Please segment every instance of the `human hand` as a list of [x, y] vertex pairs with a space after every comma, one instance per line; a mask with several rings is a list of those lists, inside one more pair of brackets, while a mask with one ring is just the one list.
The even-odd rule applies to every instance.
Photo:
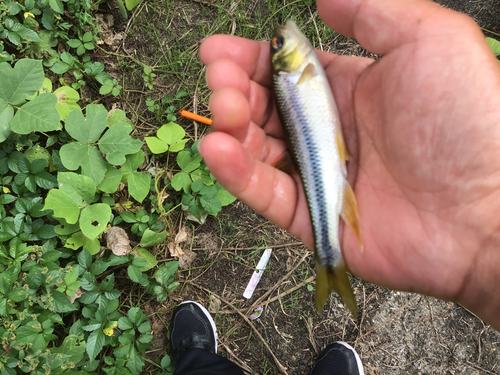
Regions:
[[[344, 35], [355, 38], [369, 51], [384, 56], [378, 62], [365, 58], [318, 53], [326, 72], [338, 106], [350, 157], [348, 164], [349, 178], [356, 194], [365, 250], [361, 253], [351, 229], [345, 229], [342, 244], [345, 262], [352, 273], [371, 282], [392, 288], [419, 292], [462, 303], [500, 329], [500, 293], [494, 291], [500, 284], [500, 236], [496, 234], [500, 221], [500, 65], [489, 49], [480, 30], [470, 18], [422, 0], [318, 0], [318, 10], [326, 23]], [[286, 147], [283, 133], [271, 95], [271, 79], [268, 43], [218, 35], [209, 38], [201, 45], [200, 58], [208, 66], [207, 81], [213, 92], [210, 102], [214, 131], [202, 140], [200, 151], [213, 174], [232, 193], [268, 218], [303, 240], [309, 248], [313, 248], [312, 232], [305, 196], [298, 175], [290, 176], [270, 166]]]

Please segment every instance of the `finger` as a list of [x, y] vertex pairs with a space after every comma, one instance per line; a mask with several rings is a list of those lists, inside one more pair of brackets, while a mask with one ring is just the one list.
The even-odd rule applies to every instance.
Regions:
[[228, 59], [233, 61], [238, 65], [246, 72], [250, 79], [268, 88], [271, 88], [271, 76], [269, 42], [258, 42], [239, 37], [226, 35], [215, 35], [208, 38], [201, 44], [199, 54], [201, 61], [207, 66], [216, 60], [223, 59]]
[[213, 118], [212, 130], [227, 133], [240, 142], [245, 150], [253, 157], [260, 161], [270, 164], [274, 162], [283, 153], [286, 148], [285, 142], [281, 139], [277, 139], [266, 134], [265, 130], [260, 127], [250, 120], [250, 109], [248, 101], [241, 92], [236, 89], [226, 87], [214, 91], [210, 99], [210, 108]]
[[445, 33], [449, 30], [463, 31], [464, 26], [471, 26], [475, 23], [468, 17], [457, 12], [449, 10], [429, 1], [419, 0], [323, 0], [318, 0], [317, 4], [320, 15], [327, 25], [344, 35], [355, 39], [370, 52], [383, 55], [400, 46], [418, 39]]
[[301, 185], [297, 184], [297, 180], [286, 174], [268, 165], [257, 160], [247, 153], [239, 142], [228, 134], [217, 132], [208, 135], [202, 140], [199, 146], [199, 150], [211, 172], [216, 178], [227, 190], [261, 214], [281, 227], [289, 231], [294, 235], [302, 239], [308, 248], [313, 248], [312, 231], [306, 202]]
[[206, 75], [208, 86], [214, 91], [223, 88], [233, 88], [241, 92], [249, 100], [251, 120], [256, 124], [264, 128], [265, 132], [269, 135], [280, 138], [284, 137], [278, 114], [276, 108], [273, 104], [273, 100], [270, 90], [251, 80], [248, 75], [241, 67], [231, 60], [225, 59], [220, 59], [213, 62], [208, 66]]

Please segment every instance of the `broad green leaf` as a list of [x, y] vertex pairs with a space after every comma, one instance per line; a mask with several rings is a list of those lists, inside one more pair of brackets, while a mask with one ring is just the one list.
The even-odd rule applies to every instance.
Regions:
[[147, 264], [140, 267], [141, 271], [144, 272], [149, 270], [155, 267], [158, 263], [158, 262], [155, 256], [145, 249], [141, 247], [138, 247], [137, 249], [141, 258], [145, 259], [147, 263]]
[[492, 49], [494, 54], [497, 56], [500, 56], [500, 41], [497, 40], [489, 37], [486, 37], [486, 40]]
[[83, 113], [79, 110], [74, 110], [69, 113], [66, 119], [65, 126], [68, 133], [76, 140], [83, 143], [93, 143], [97, 141], [102, 133], [107, 128], [107, 111], [104, 106], [91, 104], [86, 107], [86, 117], [84, 118]]
[[86, 350], [90, 358], [90, 360], [94, 360], [101, 351], [104, 345], [105, 341], [105, 336], [101, 329], [97, 329], [88, 336]]
[[56, 109], [57, 97], [52, 93], [43, 93], [21, 107], [18, 110], [14, 116], [11, 123], [11, 130], [16, 133], [21, 134], [28, 134], [34, 131], [45, 132], [57, 130], [61, 130], [60, 116]]
[[125, 2], [126, 6], [129, 11], [135, 8], [141, 1], [142, 0], [125, 0]]
[[159, 233], [149, 230], [151, 229], [146, 229], [142, 237], [140, 242], [140, 246], [146, 247], [158, 244], [164, 241], [168, 233], [167, 232], [163, 232]]
[[151, 182], [151, 178], [149, 174], [143, 173], [131, 173], [128, 178], [128, 187], [130, 195], [139, 202], [142, 202], [146, 197], [148, 195]]
[[132, 346], [129, 355], [127, 363], [127, 366], [133, 374], [139, 374], [143, 368], [145, 363], [143, 358], [142, 357], [137, 351], [134, 346]]
[[132, 121], [127, 118], [125, 112], [122, 110], [118, 109], [114, 109], [110, 111], [109, 110], [107, 122], [108, 120], [108, 127], [110, 127], [119, 122], [125, 122], [132, 126], [134, 126], [133, 125]]
[[104, 180], [99, 184], [97, 188], [105, 193], [112, 194], [116, 192], [123, 176], [123, 173], [112, 166], [108, 164], [107, 171], [105, 175]]
[[118, 328], [122, 330], [126, 330], [131, 329], [134, 327], [133, 322], [127, 317], [121, 317], [118, 321]]
[[77, 257], [79, 265], [84, 269], [88, 269], [90, 266], [92, 262], [92, 256], [88, 250], [84, 248], [78, 255], [78, 257]]
[[63, 191], [70, 196], [78, 207], [83, 207], [89, 205], [93, 202], [96, 188], [94, 181], [90, 178], [86, 176], [77, 174], [72, 172], [59, 172], [57, 178], [60, 190]]
[[60, 14], [63, 14], [64, 10], [64, 8], [63, 4], [61, 0], [49, 0], [49, 4], [52, 10]]
[[57, 291], [58, 290], [52, 290], [51, 293], [53, 300], [52, 302], [54, 306], [54, 312], [59, 313], [69, 312], [77, 310], [76, 306], [71, 303], [67, 296], [62, 293]]
[[85, 237], [81, 231], [78, 231], [70, 236], [66, 241], [65, 245], [64, 246], [73, 250], [76, 250], [83, 246], [85, 239]]
[[[100, 184], [103, 180], [107, 169], [107, 164], [100, 153], [95, 146], [78, 142], [73, 142], [68, 144], [63, 145], [60, 150], [60, 155], [62, 163], [68, 170], [76, 170], [81, 166], [83, 175], [89, 177], [94, 181], [96, 185]], [[71, 113], [77, 112], [76, 110]]]
[[221, 209], [221, 203], [218, 199], [218, 198], [214, 197], [206, 198], [208, 197], [201, 196], [200, 198], [200, 202], [203, 208], [209, 213], [214, 215], [218, 213]]
[[174, 122], [170, 122], [162, 126], [157, 132], [157, 137], [162, 140], [169, 145], [172, 145], [183, 139], [185, 135], [185, 132], [183, 128], [177, 124], [173, 123]]
[[65, 276], [65, 281], [66, 285], [70, 285], [74, 283], [78, 278], [79, 270], [78, 266], [74, 266], [71, 271], [66, 273]]
[[96, 238], [92, 240], [88, 238], [85, 238], [84, 240], [83, 247], [89, 251], [91, 255], [93, 255], [97, 254], [100, 250], [100, 243], [98, 238]]
[[26, 98], [34, 94], [42, 87], [45, 78], [41, 60], [21, 59], [16, 64], [14, 68], [7, 62], [0, 63], [0, 77], [2, 77], [2, 83], [0, 86], [0, 98], [13, 105], [18, 105], [23, 103]]
[[63, 220], [60, 225], [57, 225], [54, 229], [55, 233], [59, 235], [68, 235], [74, 233], [79, 230], [79, 226], [78, 223], [73, 224], [69, 224]]
[[171, 183], [172, 187], [177, 191], [184, 189], [185, 192], [188, 192], [192, 182], [190, 177], [188, 173], [184, 172], [179, 172], [173, 176]]
[[168, 144], [165, 142], [156, 137], [145, 137], [145, 140], [148, 146], [152, 153], [156, 154], [160, 154], [165, 152], [168, 151]]
[[79, 221], [82, 232], [86, 237], [92, 240], [96, 238], [99, 234], [103, 232], [106, 226], [109, 221], [111, 214], [111, 209], [109, 205], [102, 203], [98, 203], [84, 208], [81, 213], [80, 219]]
[[140, 140], [132, 138], [129, 134], [132, 130], [131, 126], [123, 122], [119, 122], [109, 128], [102, 138], [99, 141], [99, 149], [105, 155], [108, 162], [114, 165], [120, 165], [125, 163], [127, 154], [134, 154], [140, 150], [143, 144]]
[[76, 109], [77, 110], [81, 110], [80, 106], [76, 103], [80, 100], [80, 96], [78, 92], [72, 88], [67, 86], [63, 86], [53, 91], [58, 100], [56, 108], [60, 115], [62, 120], [64, 120], [72, 110]]
[[10, 124], [14, 115], [14, 108], [6, 103], [3, 99], [0, 99], [0, 142], [5, 141], [10, 134], [11, 130]]
[[30, 163], [37, 159], [41, 159], [50, 160], [51, 156], [48, 150], [38, 145], [34, 145], [24, 152], [25, 157]]
[[200, 154], [190, 155], [192, 154], [188, 151], [181, 151], [177, 156], [177, 162], [178, 164], [184, 172], [191, 172], [199, 167], [201, 163], [202, 158]]
[[137, 152], [137, 153], [129, 155], [126, 156], [126, 161], [122, 169], [125, 171], [129, 172], [137, 170], [144, 162], [145, 158], [144, 152], [141, 150]]
[[54, 216], [57, 217], [63, 218], [70, 224], [75, 224], [77, 221], [80, 213], [80, 209], [69, 195], [63, 191], [56, 189], [51, 189], [46, 198], [45, 203], [44, 210], [50, 210], [50, 209], [54, 211]]
[[170, 146], [170, 151], [173, 152], [177, 152], [183, 150], [185, 147], [185, 145], [189, 139], [183, 139]]
[[134, 265], [129, 265], [127, 271], [129, 276], [132, 281], [139, 283], [142, 279], [143, 274], [139, 267], [138, 267]]

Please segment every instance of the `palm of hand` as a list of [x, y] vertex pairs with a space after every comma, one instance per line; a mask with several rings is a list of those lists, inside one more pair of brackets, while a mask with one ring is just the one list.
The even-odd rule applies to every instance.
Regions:
[[[445, 50], [442, 45], [451, 43], [449, 36], [436, 34], [434, 38], [416, 39], [393, 50], [375, 63], [368, 59], [322, 55], [340, 113], [351, 158], [348, 165], [350, 177], [354, 180], [365, 247], [364, 254], [359, 251], [354, 234], [348, 228], [344, 233], [343, 250], [347, 265], [354, 274], [373, 282], [393, 288], [418, 291], [449, 299], [458, 298], [479, 256], [483, 242], [492, 232], [480, 211], [491, 204], [493, 190], [500, 184], [495, 172], [500, 169], [495, 141], [500, 135], [493, 134], [491, 108], [500, 108], [500, 103], [493, 103], [500, 95], [490, 95], [491, 101], [473, 97], [479, 92], [499, 92], [492, 79], [495, 68], [485, 56], [483, 47], [471, 42], [468, 47], [477, 50], [463, 56], [464, 37], [460, 36], [460, 49], [456, 51]], [[200, 55], [206, 64], [211, 64], [206, 77], [214, 92], [211, 102], [215, 128], [232, 136], [215, 132], [203, 140], [202, 152], [213, 173], [226, 188], [260, 212], [300, 238], [312, 249], [312, 232], [302, 187], [297, 176], [286, 176], [268, 166], [284, 148], [282, 132], [269, 93], [270, 82], [267, 46], [244, 45], [237, 49], [242, 40], [214, 39], [201, 48]], [[454, 267], [448, 268], [450, 258], [455, 258]], [[470, 102], [477, 103], [475, 111], [471, 111]], [[466, 225], [477, 218], [477, 226]], [[267, 73], [259, 73], [259, 68], [264, 66]], [[232, 64], [246, 72], [244, 76]]]

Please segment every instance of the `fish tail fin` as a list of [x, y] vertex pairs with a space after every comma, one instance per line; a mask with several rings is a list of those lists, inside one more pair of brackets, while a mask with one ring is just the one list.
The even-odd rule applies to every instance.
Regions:
[[317, 262], [316, 298], [316, 307], [320, 313], [329, 296], [333, 291], [337, 292], [345, 304], [349, 309], [355, 318], [357, 318], [357, 307], [355, 297], [351, 287], [349, 279], [346, 272], [345, 265], [341, 264], [340, 266], [334, 267], [330, 266], [326, 267]]
[[357, 237], [361, 250], [362, 252], [364, 248], [359, 220], [356, 199], [354, 193], [349, 183], [346, 180], [345, 186], [345, 190], [343, 203], [343, 207], [341, 215], [343, 219], [353, 230]]

